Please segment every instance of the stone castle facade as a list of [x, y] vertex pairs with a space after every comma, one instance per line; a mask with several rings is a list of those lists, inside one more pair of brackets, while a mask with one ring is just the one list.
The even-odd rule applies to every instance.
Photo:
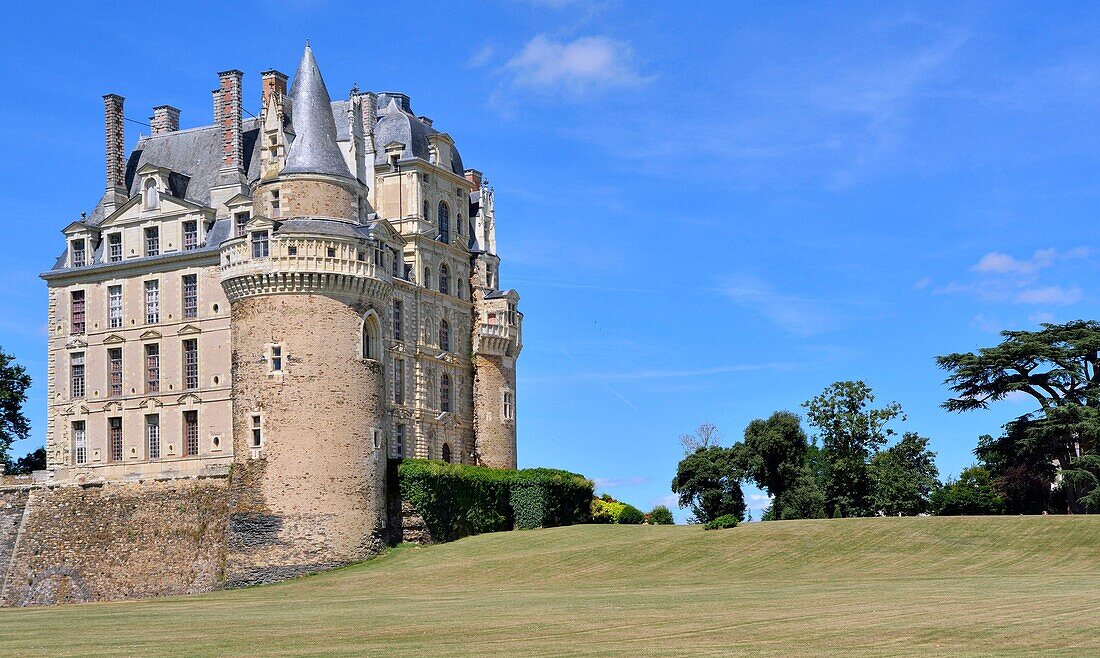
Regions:
[[149, 134], [124, 154], [124, 98], [105, 95], [106, 191], [94, 211], [64, 228], [66, 249], [44, 278], [49, 290], [47, 487], [105, 486], [211, 480], [226, 498], [225, 583], [263, 582], [361, 559], [376, 550], [386, 535], [386, 466], [388, 458], [408, 456], [508, 468], [516, 467], [516, 360], [522, 347], [518, 294], [500, 289], [493, 193], [477, 170], [465, 168], [452, 138], [413, 112], [406, 94], [353, 91], [333, 102], [308, 44], [288, 91], [289, 76], [274, 70], [262, 72], [260, 116], [244, 118], [241, 71], [222, 71], [214, 97], [214, 125], [181, 130], [177, 108], [154, 107]]

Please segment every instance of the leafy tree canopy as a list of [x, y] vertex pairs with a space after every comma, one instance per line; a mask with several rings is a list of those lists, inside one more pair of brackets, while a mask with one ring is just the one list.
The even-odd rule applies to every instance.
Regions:
[[744, 431], [744, 442], [739, 446], [741, 459], [745, 472], [759, 487], [767, 492], [773, 499], [773, 514], [781, 519], [785, 492], [799, 480], [806, 461], [808, 442], [799, 417], [789, 411], [777, 411], [766, 420], [758, 419], [751, 421]]
[[738, 519], [743, 518], [746, 506], [740, 484], [743, 473], [736, 463], [730, 449], [716, 446], [697, 449], [680, 461], [671, 488], [678, 496], [679, 506], [690, 508], [697, 522], [706, 523], [721, 516], [729, 514], [736, 515]]
[[23, 412], [22, 407], [26, 400], [26, 392], [31, 383], [30, 376], [26, 374], [24, 367], [14, 362], [14, 357], [0, 348], [0, 463], [7, 463], [11, 444], [16, 440], [22, 440], [27, 438], [30, 428], [29, 422]]
[[930, 497], [939, 485], [937, 468], [934, 461], [935, 453], [928, 449], [929, 440], [912, 432], [906, 432], [898, 443], [872, 457], [869, 466], [873, 489], [873, 500], [877, 512], [890, 516], [899, 515], [912, 516], [930, 511]]

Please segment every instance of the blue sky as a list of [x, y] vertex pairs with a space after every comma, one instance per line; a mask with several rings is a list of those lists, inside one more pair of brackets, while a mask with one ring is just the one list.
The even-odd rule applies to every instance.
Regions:
[[[37, 277], [64, 246], [59, 230], [94, 205], [103, 189], [102, 93], [124, 94], [129, 117], [144, 121], [156, 104], [181, 107], [183, 127], [210, 123], [217, 70], [244, 70], [246, 109], [258, 113], [259, 72], [270, 67], [292, 72], [308, 36], [334, 98], [351, 88], [406, 91], [415, 109], [455, 138], [467, 165], [483, 170], [496, 189], [503, 284], [521, 292], [525, 326], [519, 397], [521, 464], [571, 468], [596, 479], [600, 489], [645, 508], [666, 498], [681, 450], [677, 437], [707, 419], [736, 440], [751, 419], [797, 406], [835, 380], [865, 378], [883, 401], [898, 400], [909, 416], [898, 428], [930, 435], [942, 475], [954, 474], [971, 462], [976, 438], [1031, 407], [1023, 400], [1006, 401], [988, 412], [954, 415], [938, 409], [947, 394], [933, 356], [996, 343], [998, 330], [1097, 316], [1097, 220], [1100, 191], [1100, 8], [1078, 5], [1038, 8], [1022, 3], [800, 3], [694, 5], [557, 0], [468, 3], [343, 3], [301, 2], [87, 4], [63, 10], [40, 3], [13, 4], [0, 31], [9, 53], [0, 63], [8, 94], [0, 109], [0, 189], [5, 235], [0, 346], [14, 353], [36, 379], [29, 405], [33, 437], [14, 448], [19, 454], [44, 442], [45, 286]], [[748, 491], [756, 518], [765, 500]], [[130, 146], [142, 127], [127, 123]]]

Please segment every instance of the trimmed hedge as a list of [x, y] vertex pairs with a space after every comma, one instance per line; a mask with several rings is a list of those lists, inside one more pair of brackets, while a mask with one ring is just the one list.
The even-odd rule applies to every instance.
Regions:
[[401, 499], [411, 502], [423, 518], [434, 541], [449, 541], [465, 536], [495, 531], [557, 526], [588, 522], [593, 483], [577, 473], [545, 468], [514, 470], [490, 468], [419, 459], [396, 460], [396, 479]]
[[645, 520], [645, 516], [643, 512], [637, 508], [629, 504], [626, 504], [618, 516], [616, 522], [619, 524], [643, 524]]

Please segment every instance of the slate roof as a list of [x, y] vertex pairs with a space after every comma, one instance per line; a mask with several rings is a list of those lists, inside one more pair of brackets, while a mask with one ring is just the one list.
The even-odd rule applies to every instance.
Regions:
[[288, 149], [283, 174], [304, 173], [324, 174], [348, 178], [352, 177], [337, 143], [337, 129], [331, 100], [311, 49], [307, 44], [294, 79], [289, 95], [294, 109], [291, 121], [295, 136]]

